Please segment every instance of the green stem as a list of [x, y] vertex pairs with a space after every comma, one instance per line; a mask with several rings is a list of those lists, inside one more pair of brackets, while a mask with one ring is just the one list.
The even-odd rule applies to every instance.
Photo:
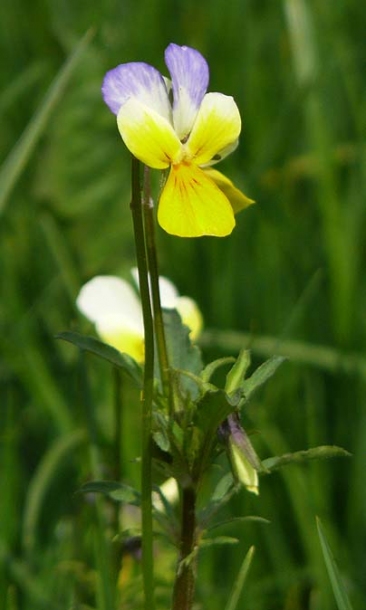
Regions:
[[[149, 271], [154, 317], [154, 324], [160, 371], [164, 395], [168, 399], [171, 421], [173, 423], [174, 411], [174, 390], [170, 373], [169, 361], [165, 335], [163, 315], [160, 297], [158, 265], [155, 238], [155, 228], [150, 186], [150, 169], [145, 167], [144, 175], [143, 206], [146, 246], [146, 251]], [[180, 546], [177, 570], [173, 594], [173, 610], [191, 610], [193, 604], [196, 576], [196, 559], [194, 555], [196, 542], [196, 491], [192, 486], [182, 491], [182, 504]]]
[[155, 236], [155, 228], [153, 210], [153, 205], [151, 197], [150, 178], [150, 168], [145, 166], [144, 171], [143, 206], [145, 227], [146, 243], [146, 248], [150, 278], [154, 318], [154, 324], [160, 371], [164, 395], [167, 397], [171, 416], [174, 410], [173, 391], [171, 380], [168, 354], [165, 335], [163, 315], [160, 296], [158, 264]]
[[145, 343], [145, 359], [143, 389], [141, 398], [142, 408], [142, 469], [141, 476], [142, 538], [142, 564], [145, 610], [154, 610], [153, 542], [152, 507], [152, 439], [151, 435], [152, 419], [153, 386], [154, 378], [154, 329], [151, 309], [145, 237], [140, 186], [140, 163], [133, 157], [132, 164], [132, 190], [131, 209], [133, 220], [134, 233], [140, 292], [142, 307]]
[[173, 594], [173, 603], [172, 610], [191, 610], [193, 605], [196, 576], [196, 559], [195, 555], [196, 539], [196, 491], [192, 486], [182, 490], [182, 518], [180, 544], [180, 550], [176, 576]]

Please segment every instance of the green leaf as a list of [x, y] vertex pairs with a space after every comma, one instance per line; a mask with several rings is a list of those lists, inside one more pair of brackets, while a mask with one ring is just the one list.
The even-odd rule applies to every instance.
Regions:
[[226, 495], [231, 494], [234, 487], [235, 489], [234, 480], [231, 472], [224, 475], [217, 484], [211, 497], [211, 502], [216, 503], [221, 502], [228, 496]]
[[227, 525], [250, 522], [253, 523], [270, 524], [270, 521], [264, 518], [254, 515], [247, 515], [249, 516], [238, 517], [234, 517], [230, 518], [220, 521], [216, 522], [207, 528], [207, 531], [211, 531], [220, 527], [223, 527]]
[[101, 493], [109, 497], [114, 500], [122, 503], [136, 506], [140, 506], [141, 502], [141, 494], [135, 489], [127, 485], [113, 481], [92, 481], [87, 483], [86, 483], [79, 489], [79, 493]]
[[251, 565], [255, 549], [253, 545], [249, 550], [244, 559], [238, 575], [235, 582], [230, 596], [227, 604], [226, 605], [225, 610], [236, 610], [240, 597], [242, 591]]
[[324, 558], [329, 577], [338, 608], [338, 610], [352, 610], [352, 606], [347, 593], [332, 552], [329, 545], [320, 519], [317, 516], [316, 520], [318, 533]]
[[[193, 346], [189, 338], [189, 329], [183, 324], [177, 310], [163, 310], [164, 325], [166, 336], [167, 349], [171, 368], [180, 371], [187, 371], [195, 375], [199, 376], [203, 367], [200, 350], [197, 346]], [[199, 396], [199, 389], [194, 380], [184, 375], [179, 375], [179, 388], [184, 394], [188, 394], [193, 398]]]
[[230, 545], [236, 544], [240, 541], [236, 538], [227, 536], [218, 536], [214, 538], [202, 539], [200, 542], [200, 548], [205, 548], [213, 546], [223, 545], [232, 544]]
[[138, 363], [127, 354], [125, 354], [93, 337], [82, 335], [78, 333], [66, 331], [56, 335], [56, 338], [64, 340], [73, 344], [82, 350], [93, 354], [107, 361], [121, 369], [135, 382], [138, 387], [142, 388], [142, 369]]
[[249, 399], [252, 394], [269, 379], [273, 376], [279, 366], [284, 362], [285, 358], [281, 356], [274, 356], [268, 360], [258, 367], [250, 377], [243, 382], [242, 387], [245, 396], [245, 400]]
[[317, 447], [292, 453], [284, 454], [281, 456], [275, 456], [262, 461], [263, 467], [268, 471], [272, 471], [285, 465], [292, 464], [299, 464], [304, 463], [310, 460], [319, 459], [327, 459], [337, 457], [351, 457], [350, 453], [344, 449], [336, 446], [319, 446]]
[[168, 417], [159, 406], [155, 406], [153, 410], [153, 423], [152, 432], [153, 438], [157, 446], [164, 452], [169, 452], [171, 444], [170, 437], [170, 431], [171, 425]]
[[170, 446], [171, 446], [170, 440], [165, 430], [159, 430], [155, 432], [153, 432], [153, 438], [156, 444], [162, 452], [167, 452], [170, 450]]
[[233, 366], [227, 375], [225, 389], [228, 394], [241, 388], [242, 388], [245, 375], [247, 371], [250, 364], [250, 354], [249, 350], [241, 350], [239, 355]]
[[209, 382], [212, 376], [216, 371], [219, 368], [228, 364], [231, 364], [235, 362], [235, 357], [224, 357], [219, 359], [215, 360], [207, 365], [206, 365], [201, 374], [201, 378], [203, 382]]
[[201, 529], [207, 529], [209, 523], [217, 512], [230, 500], [233, 495], [237, 492], [238, 488], [235, 484], [233, 476], [231, 472], [229, 472], [222, 477], [216, 487], [207, 505], [200, 512], [198, 519]]

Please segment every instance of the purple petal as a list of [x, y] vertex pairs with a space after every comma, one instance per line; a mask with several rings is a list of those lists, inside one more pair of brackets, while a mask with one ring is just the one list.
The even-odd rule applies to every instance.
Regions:
[[208, 87], [209, 77], [209, 70], [207, 62], [199, 52], [192, 48], [184, 46], [178, 46], [172, 42], [165, 51], [165, 61], [171, 75], [172, 80], [174, 104], [173, 105], [173, 118], [175, 128], [180, 139], [184, 140], [190, 132], [200, 105]]
[[113, 113], [117, 115], [120, 109], [129, 98], [134, 97], [144, 104], [162, 114], [164, 117], [170, 119], [171, 109], [165, 82], [160, 72], [148, 64], [141, 62], [132, 62], [119, 65], [106, 73], [102, 87], [102, 91], [103, 99]]

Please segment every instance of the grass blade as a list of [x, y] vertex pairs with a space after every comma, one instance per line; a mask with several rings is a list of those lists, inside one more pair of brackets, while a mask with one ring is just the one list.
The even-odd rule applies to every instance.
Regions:
[[76, 430], [67, 435], [59, 437], [45, 454], [29, 485], [25, 502], [23, 530], [23, 548], [30, 557], [36, 544], [36, 531], [39, 523], [41, 511], [43, 507], [47, 493], [57, 473], [62, 467], [65, 461], [68, 461], [76, 448], [86, 440], [86, 435], [84, 430]]
[[325, 562], [331, 584], [336, 601], [338, 610], [353, 610], [352, 606], [340, 575], [338, 568], [324, 532], [323, 527], [319, 518], [316, 519], [317, 525], [318, 533]]
[[251, 546], [248, 551], [244, 559], [230, 595], [228, 602], [226, 605], [225, 610], [236, 610], [245, 583], [254, 554], [255, 548], [254, 546]]
[[5, 160], [0, 170], [0, 215], [4, 210], [9, 196], [12, 190], [28, 161], [56, 105], [60, 99], [74, 71], [85, 51], [93, 35], [93, 31], [89, 30], [80, 41], [76, 48], [61, 69], [48, 91], [43, 102], [28, 124], [22, 135]]

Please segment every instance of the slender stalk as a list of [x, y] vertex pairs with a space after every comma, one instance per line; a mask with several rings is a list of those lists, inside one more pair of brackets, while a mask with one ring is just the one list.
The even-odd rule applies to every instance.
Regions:
[[151, 435], [154, 370], [154, 330], [150, 299], [145, 237], [140, 186], [140, 163], [133, 157], [132, 164], [132, 190], [131, 209], [133, 220], [136, 254], [144, 325], [145, 347], [145, 360], [143, 389], [141, 398], [142, 408], [142, 470], [141, 475], [142, 527], [142, 564], [145, 610], [154, 610], [153, 543], [152, 508], [152, 439]]
[[[174, 390], [170, 374], [169, 361], [165, 335], [163, 315], [160, 297], [158, 265], [155, 237], [155, 228], [150, 186], [150, 169], [145, 166], [143, 193], [143, 208], [147, 258], [150, 280], [154, 317], [155, 336], [158, 354], [160, 371], [164, 394], [167, 398], [172, 422], [174, 411]], [[196, 490], [192, 487], [183, 490], [182, 495], [181, 529], [179, 554], [176, 577], [173, 594], [173, 610], [191, 610], [193, 604], [196, 575], [196, 559], [194, 555], [196, 540]]]
[[150, 278], [154, 319], [155, 334], [159, 363], [159, 365], [164, 395], [167, 396], [171, 414], [173, 413], [173, 392], [170, 375], [169, 362], [165, 334], [163, 316], [160, 297], [158, 265], [156, 244], [155, 237], [155, 228], [153, 212], [153, 205], [151, 197], [150, 176], [150, 168], [145, 166], [144, 171], [143, 200], [143, 208], [145, 228], [146, 244], [146, 248]]
[[196, 558], [194, 554], [196, 543], [196, 491], [192, 486], [182, 491], [182, 518], [180, 544], [180, 550], [176, 577], [173, 594], [173, 603], [172, 610], [191, 610], [193, 603], [196, 578]]

